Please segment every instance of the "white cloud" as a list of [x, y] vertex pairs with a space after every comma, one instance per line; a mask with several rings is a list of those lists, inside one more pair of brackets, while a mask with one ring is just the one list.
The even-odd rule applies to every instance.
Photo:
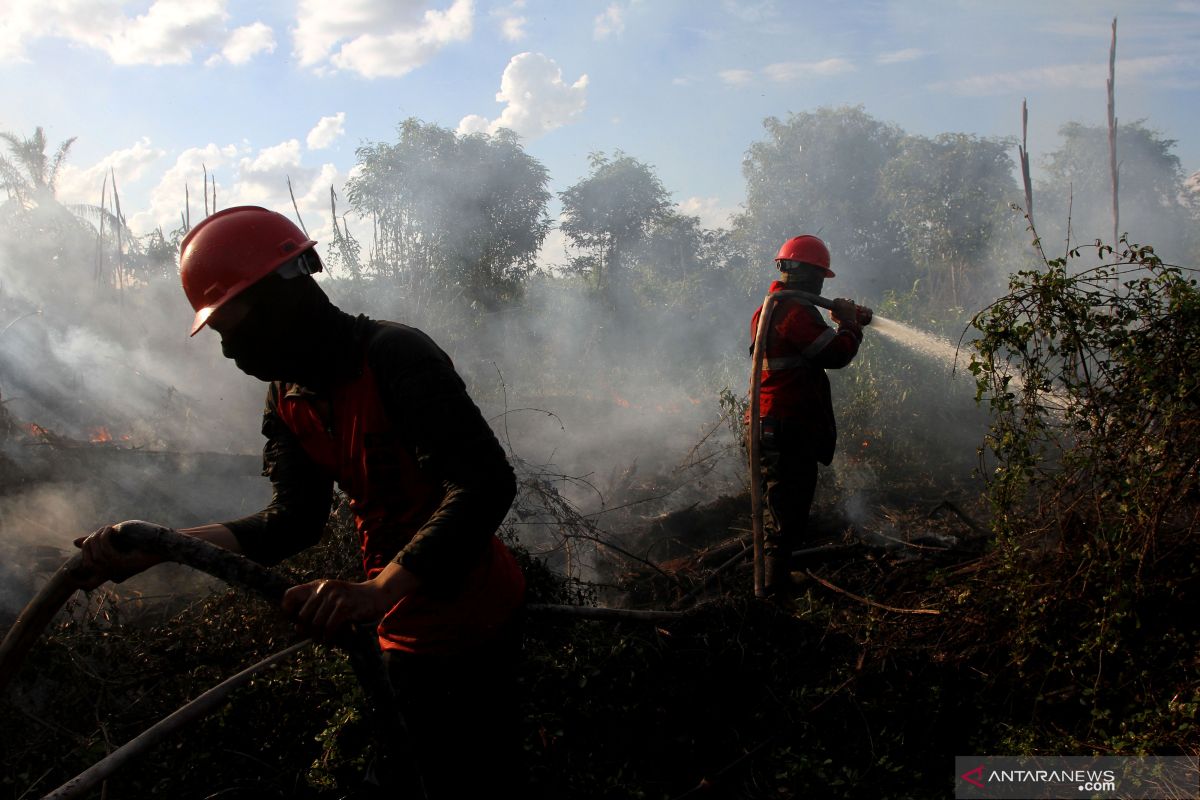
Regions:
[[672, 79], [671, 84], [677, 86], [686, 86], [690, 85], [692, 81], [689, 77], [681, 76]]
[[64, 164], [59, 174], [56, 193], [59, 200], [67, 204], [76, 203], [98, 205], [102, 188], [107, 177], [111, 188], [112, 175], [115, 173], [119, 193], [123, 195], [128, 185], [135, 183], [145, 176], [150, 167], [166, 155], [166, 151], [152, 147], [149, 137], [143, 137], [130, 147], [114, 151], [89, 167], [79, 168], [68, 163]]
[[846, 59], [840, 58], [831, 58], [814, 62], [782, 62], [769, 65], [763, 69], [763, 74], [770, 80], [776, 82], [791, 82], [814, 76], [825, 77], [854, 71], [854, 65]]
[[569, 123], [581, 114], [586, 105], [587, 74], [583, 75], [571, 85], [564, 82], [561, 70], [553, 60], [540, 53], [525, 52], [514, 56], [506, 67], [501, 79], [501, 87], [496, 96], [498, 102], [507, 103], [499, 117], [490, 121], [479, 115], [470, 115], [463, 118], [458, 127], [459, 134], [483, 132], [493, 133], [501, 127], [510, 129], [526, 138], [532, 138]]
[[231, 32], [220, 54], [216, 54], [205, 61], [208, 66], [225, 61], [234, 65], [244, 64], [260, 53], [273, 53], [276, 47], [276, 42], [273, 30], [262, 22], [256, 22], [250, 25], [238, 28]]
[[223, 36], [227, 17], [222, 0], [157, 0], [146, 13], [131, 20], [121, 19], [118, 29], [108, 37], [105, 49], [114, 62], [120, 64], [182, 64], [191, 62], [193, 49], [212, 45]]
[[210, 144], [183, 151], [163, 174], [151, 192], [149, 208], [133, 217], [130, 224], [135, 233], [142, 234], [161, 226], [165, 231], [179, 228], [185, 207], [185, 184], [188, 189], [191, 222], [194, 226], [204, 216], [205, 200], [203, 182], [206, 169], [210, 183], [208, 191], [211, 204], [212, 182], [216, 184], [216, 206], [222, 208], [247, 204], [260, 205], [294, 216], [288, 185], [289, 178], [303, 220], [314, 238], [328, 238], [328, 195], [331, 185], [341, 193], [345, 178], [333, 164], [308, 165], [303, 162], [301, 145], [298, 139], [291, 139], [256, 151], [248, 146]]
[[240, 56], [245, 50], [248, 35], [251, 42], [261, 39], [261, 32], [230, 34], [227, 28], [226, 0], [153, 0], [141, 15], [129, 16], [122, 10], [127, 3], [118, 0], [48, 0], [42, 3], [14, 2], [0, 4], [0, 59], [23, 59], [27, 44], [42, 38], [61, 39], [105, 52], [114, 63], [125, 65], [189, 64], [197, 51], [221, 49], [236, 39], [235, 48], [226, 55]]
[[448, 45], [469, 39], [472, 33], [474, 10], [472, 0], [455, 0], [446, 10], [426, 9], [424, 0], [351, 0], [334, 4], [326, 0], [301, 0], [294, 34], [295, 52], [302, 66], [311, 67], [317, 71], [344, 70], [370, 78], [402, 76], [426, 63]]
[[733, 86], [740, 86], [748, 84], [754, 79], [754, 71], [743, 69], [729, 69], [718, 72], [718, 76], [723, 83]]
[[44, 35], [49, 28], [46, 22], [47, 12], [31, 3], [8, 3], [0, 7], [0, 61], [24, 59], [24, 46], [27, 41]]
[[623, 33], [625, 27], [624, 18], [624, 8], [618, 3], [612, 3], [605, 11], [595, 17], [594, 24], [594, 38], [600, 40]]
[[511, 42], [516, 42], [528, 36], [523, 27], [527, 24], [527, 18], [520, 16], [504, 18], [501, 23], [501, 34], [504, 39]]
[[261, 150], [255, 158], [242, 158], [239, 163], [239, 169], [242, 180], [251, 179], [258, 175], [262, 175], [288, 168], [299, 166], [301, 149], [299, 141], [294, 138], [278, 144]]
[[916, 48], [907, 48], [899, 50], [887, 52], [879, 54], [876, 58], [876, 63], [884, 65], [909, 62], [917, 60], [927, 55], [927, 51]]
[[[166, 170], [150, 193], [150, 203], [147, 209], [136, 214], [130, 220], [130, 226], [136, 234], [143, 234], [161, 226], [165, 231], [179, 227], [182, 213], [189, 212], [193, 224], [203, 217], [204, 207], [203, 176], [206, 167], [210, 180], [223, 168], [227, 168], [240, 151], [233, 145], [221, 146], [210, 144], [203, 147], [189, 148], [180, 154], [173, 165]], [[234, 204], [223, 198], [224, 188], [220, 185], [218, 201], [224, 207]]]
[[[932, 90], [967, 96], [987, 96], [1014, 93], [1027, 93], [1032, 89], [1104, 89], [1108, 73], [1108, 63], [1066, 64], [973, 76], [961, 79], [935, 82], [928, 86]], [[1186, 68], [1194, 68], [1197, 59], [1193, 56], [1177, 56], [1167, 55], [1118, 60], [1116, 66], [1118, 81], [1135, 82], [1143, 78], [1161, 78], [1163, 74]]]
[[308, 133], [306, 139], [306, 145], [309, 150], [315, 150], [329, 147], [332, 143], [344, 133], [345, 112], [339, 112], [335, 115], [322, 117], [316, 125]]
[[733, 207], [721, 205], [718, 197], [703, 197], [693, 196], [684, 200], [677, 205], [678, 213], [688, 216], [699, 217], [701, 226], [706, 229], [714, 229], [728, 226], [730, 217], [738, 210]]

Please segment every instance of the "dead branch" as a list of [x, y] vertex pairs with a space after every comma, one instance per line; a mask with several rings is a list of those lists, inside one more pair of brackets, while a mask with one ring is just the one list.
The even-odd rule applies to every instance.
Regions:
[[289, 175], [287, 178], [287, 185], [289, 190], [289, 194], [292, 200], [294, 210], [299, 224], [305, 235], [308, 236], [307, 230], [302, 220]]
[[708, 588], [719, 576], [739, 562], [748, 554], [752, 552], [752, 548], [746, 547], [743, 540], [743, 548], [716, 568], [702, 583], [672, 603], [670, 608], [675, 609], [683, 607]]
[[899, 613], [930, 615], [940, 615], [942, 610], [934, 609], [905, 609], [881, 604], [838, 587], [817, 575], [810, 570], [806, 570], [807, 575], [827, 588], [851, 598], [868, 606], [888, 611]]
[[983, 535], [987, 535], [987, 530], [959, 508], [956, 504], [948, 500], [944, 500], [927, 513], [927, 518], [931, 518], [943, 509], [951, 512], [956, 516], [974, 532]]
[[1025, 212], [1032, 226], [1033, 223], [1033, 201], [1028, 147], [1027, 142], [1027, 129], [1028, 117], [1027, 102], [1023, 98], [1022, 107], [1022, 144], [1018, 147], [1026, 205]]
[[1109, 69], [1109, 76], [1107, 80], [1107, 95], [1108, 99], [1107, 112], [1112, 200], [1113, 234], [1112, 245], [1114, 249], [1114, 258], [1117, 258], [1116, 250], [1119, 240], [1119, 204], [1118, 200], [1119, 180], [1119, 166], [1117, 160], [1117, 119], [1115, 115], [1115, 67], [1117, 24], [1117, 20], [1115, 16], [1112, 23], [1112, 35], [1110, 48]]
[[613, 621], [632, 620], [654, 622], [676, 620], [686, 615], [687, 612], [676, 611], [621, 609], [613, 608], [548, 604], [531, 604], [526, 607], [529, 614]]
[[[672, 609], [681, 608], [708, 588], [720, 575], [738, 565], [751, 550], [745, 546], [745, 540], [740, 540], [745, 549], [741, 550], [719, 566], [709, 575], [701, 585], [693, 589], [670, 605]], [[794, 559], [822, 553], [837, 552], [855, 548], [856, 544], [828, 544], [792, 551], [791, 556]]]

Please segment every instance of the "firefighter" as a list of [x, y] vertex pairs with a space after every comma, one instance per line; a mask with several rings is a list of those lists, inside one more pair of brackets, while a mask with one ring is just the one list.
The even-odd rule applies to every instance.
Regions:
[[[844, 299], [834, 300], [831, 316], [838, 329], [830, 328], [814, 304], [792, 295], [776, 300], [765, 337], [760, 389], [761, 440], [759, 469], [765, 507], [763, 585], [767, 597], [782, 597], [790, 584], [790, 554], [804, 538], [817, 480], [817, 464], [831, 464], [836, 440], [836, 429], [829, 383], [825, 370], [846, 367], [856, 355], [862, 339], [862, 327], [870, 321], [870, 311]], [[834, 278], [829, 250], [821, 238], [801, 234], [784, 242], [774, 260], [782, 276], [771, 284], [769, 291], [798, 290], [820, 296], [825, 278]], [[751, 327], [751, 354], [762, 308], [754, 312]]]
[[[244, 372], [269, 383], [263, 420], [264, 470], [274, 489], [271, 505], [254, 515], [182, 531], [270, 565], [317, 543], [328, 519], [335, 482], [349, 499], [357, 528], [366, 580], [321, 580], [293, 587], [283, 596], [283, 609], [319, 638], [327, 639], [349, 623], [378, 623], [378, 637], [412, 737], [425, 788], [430, 798], [489, 796], [523, 784], [514, 686], [524, 579], [514, 557], [495, 535], [516, 494], [515, 476], [502, 448], [445, 353], [418, 328], [346, 314], [333, 305], [312, 276], [323, 268], [312, 240], [282, 214], [247, 205], [219, 211], [201, 222], [182, 240], [180, 265], [183, 288], [195, 312], [191, 335], [208, 326], [220, 335], [222, 352]], [[150, 554], [119, 552], [111, 545], [112, 525], [80, 540], [84, 564], [97, 578], [124, 578], [157, 562]]]

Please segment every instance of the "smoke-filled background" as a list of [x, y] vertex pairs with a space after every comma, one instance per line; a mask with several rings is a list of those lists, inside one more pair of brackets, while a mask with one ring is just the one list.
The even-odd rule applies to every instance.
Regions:
[[[567, 60], [572, 38], [543, 30], [532, 2], [485, 7], [459, 3], [360, 4], [358, 19], [299, 3], [290, 66], [280, 66], [285, 28], [240, 18], [232, 3], [201, 3], [186, 20], [171, 3], [155, 2], [144, 15], [112, 16], [89, 33], [83, 6], [50, 11], [57, 30], [17, 9], [2, 12], [14, 37], [0, 50], [18, 79], [65, 40], [76, 45], [49, 80], [64, 87], [89, 58], [149, 71], [196, 69], [196, 75], [167, 87], [122, 72], [147, 94], [104, 87], [104, 102], [137, 106], [131, 124], [33, 101], [21, 80], [5, 81], [0, 209], [1, 552], [0, 607], [20, 603], [40, 558], [53, 563], [74, 537], [106, 522], [137, 516], [176, 526], [239, 516], [264, 504], [270, 490], [257, 474], [262, 386], [222, 359], [215, 334], [186, 335], [191, 312], [177, 283], [177, 243], [207, 212], [244, 202], [285, 212], [320, 240], [325, 289], [344, 310], [421, 326], [448, 351], [530, 486], [555, 492], [616, 540], [632, 536], [657, 515], [745, 490], [746, 475], [736, 430], [749, 376], [749, 319], [774, 275], [772, 257], [785, 238], [810, 231], [830, 242], [836, 273], [825, 295], [850, 297], [931, 334], [958, 340], [973, 314], [1003, 292], [1010, 273], [1036, 264], [1018, 160], [1021, 95], [1032, 95], [1032, 219], [1049, 255], [1112, 234], [1110, 144], [1104, 113], [1110, 19], [1033, 15], [1038, 40], [1069, 39], [1084, 63], [1036, 63], [1006, 76], [986, 72], [996, 54], [935, 49], [929, 36], [952, 23], [1021, 25], [978, 9], [919, 23], [881, 5], [886, 31], [827, 37], [817, 61], [763, 61], [755, 53], [798, 40], [783, 8], [712, 3], [695, 12], [662, 4], [615, 3], [588, 11], [593, 69], [566, 68], [544, 53], [524, 50], [504, 66], [497, 118], [455, 114], [447, 93], [472, 98], [467, 71], [483, 67], [463, 42], [486, 39], [494, 52], [536, 43]], [[925, 476], [942, 491], [970, 480], [985, 422], [965, 369], [869, 333], [857, 363], [832, 379], [842, 432], [838, 460], [821, 478], [851, 516], [865, 521], [899, 475]], [[1182, 4], [1166, 13], [1128, 11], [1130, 49], [1155, 42], [1161, 53], [1117, 61], [1120, 230], [1173, 263], [1195, 264], [1199, 250], [1200, 179], [1180, 108], [1140, 119], [1124, 114], [1196, 99], [1196, 56], [1180, 45], [1200, 24], [1197, 8]], [[696, 52], [653, 74], [663, 101], [617, 63], [652, 31], [682, 30]], [[531, 498], [512, 519], [525, 544], [564, 567], [546, 510]], [[241, 139], [265, 119], [314, 118], [314, 102], [325, 110], [304, 139], [258, 148]], [[157, 173], [179, 116], [231, 145], [180, 147], [174, 164]], [[348, 79], [375, 86], [423, 87], [410, 98], [338, 96], [330, 87]], [[97, 158], [98, 129], [136, 130], [137, 144]], [[866, 31], [862, 19], [842, 19], [825, 27]], [[908, 86], [906, 104], [873, 83]], [[360, 104], [363, 124], [340, 110], [342, 102]], [[761, 85], [766, 106], [745, 99]], [[711, 43], [724, 24], [727, 48]]]

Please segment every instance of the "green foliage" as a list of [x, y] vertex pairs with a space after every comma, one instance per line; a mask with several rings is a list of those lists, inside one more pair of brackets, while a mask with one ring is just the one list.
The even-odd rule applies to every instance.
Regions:
[[[1012, 141], [986, 139], [964, 134], [942, 134], [932, 139], [920, 136], [905, 136], [897, 154], [883, 167], [880, 190], [898, 227], [908, 255], [926, 284], [930, 307], [957, 308], [974, 304], [978, 298], [994, 296], [990, 280], [996, 273], [989, 263], [992, 253], [1017, 248], [1013, 230], [1005, 231], [1006, 209], [1019, 194], [1009, 150], [1014, 146]], [[1008, 232], [1009, 238], [997, 240], [996, 234]]]
[[7, 145], [9, 157], [0, 156], [0, 188], [5, 189], [9, 196], [24, 206], [38, 205], [53, 199], [58, 174], [65, 159], [77, 137], [73, 137], [61, 143], [52, 158], [48, 158], [46, 152], [47, 141], [43, 128], [38, 125], [32, 137], [24, 138], [10, 132], [0, 132], [0, 137]]
[[1186, 732], [1179, 708], [1195, 701], [1198, 689], [1194, 667], [1179, 659], [1180, 652], [1195, 652], [1199, 640], [1195, 618], [1179, 617], [1179, 609], [1195, 605], [1197, 594], [1196, 518], [1200, 510], [1200, 394], [1195, 362], [1200, 346], [1200, 293], [1190, 271], [1163, 264], [1151, 248], [1122, 241], [1118, 250], [1096, 243], [1101, 266], [1078, 270], [1083, 248], [1012, 277], [1010, 293], [980, 313], [973, 322], [981, 334], [971, 366], [994, 417], [984, 453], [998, 550], [997, 598], [1011, 622], [1010, 647], [1021, 674], [1039, 680], [1039, 703], [1057, 707], [1067, 700], [1084, 718], [1083, 735], [1107, 741], [1111, 747], [1173, 746]]
[[[396, 143], [370, 143], [357, 149], [357, 172], [347, 183], [347, 198], [358, 213], [373, 220], [374, 234], [368, 267], [375, 275], [399, 282], [412, 298], [422, 301], [439, 292], [462, 292], [470, 300], [489, 308], [517, 295], [522, 279], [534, 269], [536, 255], [551, 225], [546, 215], [548, 173], [542, 164], [527, 154], [512, 131], [461, 136], [448, 129], [410, 118], [401, 123]], [[349, 236], [343, 227], [337, 236]]]
[[785, 121], [772, 117], [764, 121], [767, 139], [751, 144], [743, 164], [747, 196], [745, 213], [735, 221], [735, 228], [747, 244], [751, 264], [769, 264], [782, 241], [801, 232], [817, 233], [836, 246], [835, 262], [853, 264], [857, 273], [875, 274], [881, 271], [908, 273], [899, 229], [879, 189], [884, 167], [899, 152], [904, 132], [870, 116], [860, 107], [825, 108], [791, 115]]
[[[1187, 205], [1180, 160], [1173, 152], [1176, 143], [1139, 121], [1121, 124], [1117, 129], [1116, 145], [1119, 173], [1119, 199], [1120, 229], [1138, 241], [1155, 241], [1158, 253], [1179, 261], [1200, 256], [1200, 238]], [[1046, 157], [1044, 177], [1035, 188], [1037, 216], [1046, 241], [1064, 241], [1069, 235], [1075, 242], [1113, 236], [1112, 194], [1107, 127], [1070, 122], [1061, 127], [1062, 144]]]
[[591, 252], [586, 266], [596, 289], [613, 289], [623, 280], [622, 271], [629, 253], [646, 235], [650, 228], [664, 219], [669, 209], [668, 194], [650, 166], [617, 150], [611, 158], [600, 151], [589, 155], [590, 175], [559, 194], [563, 209], [561, 230], [574, 247]]

